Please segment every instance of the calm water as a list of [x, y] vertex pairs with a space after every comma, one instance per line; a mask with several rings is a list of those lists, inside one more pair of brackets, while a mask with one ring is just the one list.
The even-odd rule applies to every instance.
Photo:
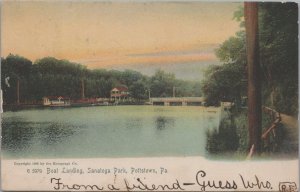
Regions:
[[13, 112], [5, 112], [2, 117], [2, 132], [3, 137], [2, 148], [2, 154], [4, 158], [70, 158], [103, 157], [126, 157], [179, 156], [205, 156], [206, 132], [209, 129], [216, 128], [219, 123], [219, 113], [214, 112], [210, 109], [196, 106], [186, 107], [144, 106], [110, 106], [106, 107], [101, 106], [97, 107], [71, 108], [28, 110]]

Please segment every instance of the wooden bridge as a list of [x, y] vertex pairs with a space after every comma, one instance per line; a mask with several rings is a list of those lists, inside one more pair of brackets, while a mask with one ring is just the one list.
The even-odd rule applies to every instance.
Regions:
[[204, 98], [202, 97], [166, 97], [162, 98], [150, 98], [150, 104], [155, 105], [173, 106], [185, 106], [196, 105], [201, 106], [199, 105], [204, 105]]

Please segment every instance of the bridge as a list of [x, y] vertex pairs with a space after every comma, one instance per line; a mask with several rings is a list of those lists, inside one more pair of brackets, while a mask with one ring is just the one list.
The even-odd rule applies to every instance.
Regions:
[[202, 97], [164, 97], [162, 98], [150, 98], [150, 104], [155, 105], [173, 106], [183, 106], [198, 105], [196, 106], [204, 105], [204, 98]]

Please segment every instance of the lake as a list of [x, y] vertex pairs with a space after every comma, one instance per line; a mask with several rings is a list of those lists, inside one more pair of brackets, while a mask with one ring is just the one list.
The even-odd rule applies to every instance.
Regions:
[[206, 130], [219, 127], [220, 115], [218, 108], [207, 108], [199, 106], [99, 106], [96, 107], [66, 108], [52, 108], [24, 110], [13, 112], [6, 112], [2, 114], [2, 157], [6, 159], [25, 158], [83, 158], [116, 157], [155, 157], [178, 156], [207, 156], [205, 148], [206, 142]]

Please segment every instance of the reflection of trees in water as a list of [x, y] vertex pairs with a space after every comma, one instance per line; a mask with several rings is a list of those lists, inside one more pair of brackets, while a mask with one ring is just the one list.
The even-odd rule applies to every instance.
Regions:
[[9, 151], [13, 153], [20, 151], [30, 150], [31, 146], [38, 146], [37, 143], [41, 145], [40, 148], [41, 149], [48, 145], [53, 145], [57, 143], [60, 143], [65, 140], [69, 137], [73, 135], [80, 127], [75, 126], [70, 124], [57, 122], [26, 122], [21, 118], [15, 117], [11, 117], [13, 118], [5, 119], [2, 123], [2, 129], [3, 139], [2, 145], [3, 149]]
[[48, 124], [44, 125], [44, 128], [39, 130], [39, 134], [43, 139], [42, 138], [42, 143], [45, 143], [45, 145], [51, 145], [62, 142], [63, 141], [74, 134], [79, 127], [77, 127], [73, 125], [65, 123], [58, 122], [54, 122], [52, 123], [46, 123]]
[[16, 152], [17, 151], [21, 151], [29, 147], [31, 143], [31, 137], [28, 135], [33, 135], [35, 130], [31, 128], [30, 123], [25, 123], [21, 121], [15, 120], [17, 121], [7, 122], [3, 121], [2, 124], [2, 147], [4, 150], [8, 150]]
[[219, 126], [218, 129], [208, 129], [206, 133], [207, 136], [206, 149], [210, 154], [219, 154], [229, 152], [234, 152], [238, 149], [239, 145], [239, 137], [237, 133], [237, 129], [236, 124], [232, 121], [231, 121], [227, 119], [221, 121]]
[[174, 127], [175, 121], [175, 119], [174, 118], [170, 118], [162, 116], [158, 116], [156, 119], [155, 124], [156, 122], [156, 127], [158, 130], [162, 130], [169, 127]]
[[141, 118], [130, 118], [129, 120], [125, 122], [125, 125], [127, 129], [134, 128], [141, 128], [143, 126], [143, 122]]

